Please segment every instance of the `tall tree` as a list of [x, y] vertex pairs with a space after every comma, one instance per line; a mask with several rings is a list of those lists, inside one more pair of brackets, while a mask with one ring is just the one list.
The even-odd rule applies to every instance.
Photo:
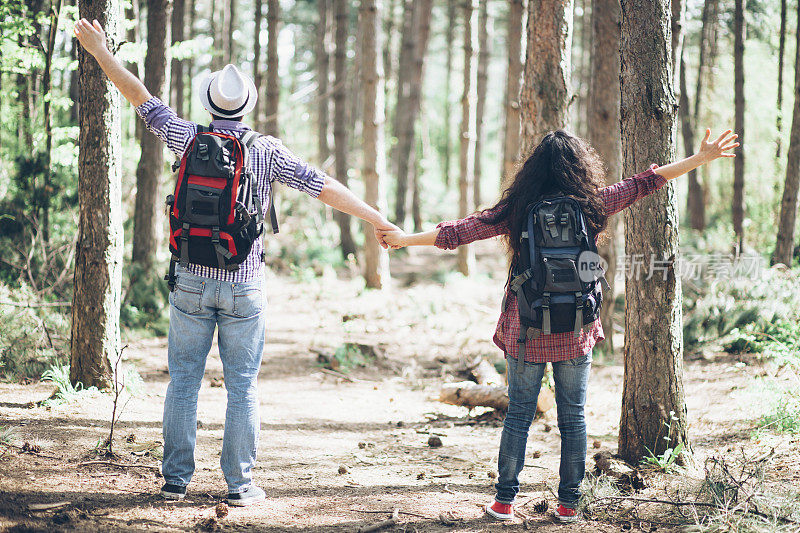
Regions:
[[[620, 0], [592, 0], [592, 54], [587, 123], [589, 140], [606, 165], [606, 183], [610, 185], [618, 181], [621, 177], [622, 155], [621, 150], [619, 113], [620, 99], [620, 36], [621, 14]], [[610, 352], [614, 351], [613, 335], [614, 331], [613, 320], [616, 284], [616, 243], [618, 235], [618, 217], [612, 217], [608, 220], [607, 231], [607, 240], [599, 245], [598, 251], [608, 264], [606, 277], [611, 285], [611, 290], [605, 295], [601, 315], [601, 321], [606, 337], [606, 342]]]
[[43, 116], [45, 131], [45, 154], [44, 189], [46, 196], [42, 206], [43, 210], [42, 217], [42, 235], [45, 242], [50, 242], [50, 193], [52, 186], [51, 154], [53, 147], [53, 140], [51, 108], [52, 67], [56, 44], [56, 35], [58, 31], [58, 24], [63, 0], [55, 0], [50, 8], [49, 19], [49, 26], [47, 36], [47, 47], [45, 51], [45, 64], [41, 89], [43, 104]]
[[[146, 272], [152, 268], [157, 244], [156, 229], [161, 202], [158, 201], [158, 189], [164, 162], [162, 142], [143, 127], [140, 138], [141, 154], [136, 173], [137, 186], [135, 203], [132, 260]], [[167, 59], [167, 44], [169, 40], [169, 27], [167, 22], [171, 17], [171, 0], [147, 0], [147, 50], [145, 58], [145, 72], [144, 83], [150, 93], [157, 96], [163, 97], [165, 86]]]
[[235, 31], [238, 27], [238, 0], [228, 0], [229, 6], [225, 19], [226, 23], [225, 27], [226, 34], [225, 38], [226, 48], [226, 63], [238, 63], [237, 56], [237, 43], [233, 36]]
[[[785, 184], [781, 204], [777, 236], [776, 247], [772, 257], [772, 264], [780, 263], [790, 266], [792, 262], [792, 254], [795, 241], [796, 230], [795, 230], [798, 207], [798, 188], [800, 184], [800, 32], [796, 32], [796, 44], [794, 99], [794, 104], [789, 149], [788, 147]], [[798, 20], [800, 20], [800, 4], [798, 4]]]
[[[188, 9], [189, 16], [188, 25], [188, 39], [193, 40], [196, 36], [195, 24], [196, 16], [196, 8], [197, 0], [189, 0]], [[185, 76], [191, 81], [194, 77], [194, 59], [191, 57], [184, 61]], [[186, 116], [188, 117], [192, 117], [192, 104], [193, 100], [190, 93], [189, 98], [185, 100]]]
[[[362, 173], [365, 185], [365, 201], [373, 207], [385, 212], [386, 204], [381, 178], [385, 171], [384, 122], [384, 91], [380, 36], [379, 0], [361, 0], [360, 9], [360, 20], [362, 28], [361, 50], [362, 64], [361, 68], [362, 112], [363, 125], [362, 130], [363, 150]], [[389, 281], [389, 254], [369, 235], [372, 229], [365, 223], [364, 232], [366, 236], [364, 248], [364, 275], [367, 287], [380, 288]]]
[[[108, 386], [111, 372], [110, 357], [116, 357], [120, 349], [119, 315], [121, 291], [123, 235], [122, 225], [120, 119], [119, 93], [112, 86], [93, 57], [82, 49], [78, 53], [80, 113], [79, 124], [78, 198], [80, 215], [76, 250], [72, 307], [70, 380], [73, 385], [79, 382], [86, 386]], [[118, 43], [119, 19], [119, 5], [117, 0], [84, 0], [79, 3], [79, 16], [88, 20], [98, 20], [105, 29], [110, 39], [109, 48], [113, 50]]]
[[483, 125], [484, 112], [488, 81], [488, 65], [490, 56], [489, 41], [489, 26], [488, 1], [480, 2], [478, 21], [478, 45], [479, 49], [477, 70], [476, 99], [476, 121], [474, 164], [473, 197], [474, 207], [477, 211], [481, 204], [482, 153], [484, 139], [485, 135]]
[[452, 85], [453, 56], [456, 20], [456, 0], [447, 0], [447, 24], [445, 38], [446, 45], [445, 86], [444, 117], [444, 152], [442, 157], [443, 163], [442, 168], [444, 185], [449, 186], [450, 182], [452, 151], [452, 105], [451, 101]]
[[527, 37], [526, 59], [524, 69], [524, 80], [521, 93], [522, 153], [529, 154], [547, 132], [565, 127], [570, 99], [570, 83], [573, 0], [528, 0]]
[[[171, 72], [170, 76], [171, 88], [171, 93], [170, 100], [178, 116], [185, 117], [184, 110], [185, 88], [184, 61], [173, 57], [171, 60]], [[173, 7], [171, 25], [171, 38], [172, 46], [185, 40], [185, 12], [186, 11], [185, 0], [173, 0]]]
[[261, 35], [263, 16], [263, 0], [254, 0], [254, 19], [253, 52], [254, 56], [253, 63], [253, 80], [256, 88], [256, 92], [259, 96], [252, 113], [253, 121], [257, 130], [264, 131], [264, 126], [262, 112], [263, 98], [261, 98], [263, 81], [263, 69], [261, 63], [261, 56], [262, 50]]
[[[126, 35], [126, 42], [136, 44], [139, 42], [139, 0], [131, 0], [125, 9], [125, 14], [126, 24], [128, 27]], [[141, 79], [142, 75], [141, 68], [142, 68], [141, 61], [137, 59], [132, 61], [126, 62], [126, 68], [136, 76]]]
[[780, 159], [782, 148], [782, 118], [783, 96], [783, 78], [786, 34], [787, 16], [787, 0], [781, 0], [780, 13], [779, 47], [778, 62], [777, 96], [776, 133], [776, 159]]
[[[348, 156], [347, 91], [347, 44], [349, 21], [348, 4], [347, 0], [333, 0], [333, 4], [335, 23], [334, 86], [333, 92], [334, 106], [334, 118], [333, 126], [336, 178], [343, 184], [347, 186]], [[338, 211], [333, 214], [340, 228], [340, 242], [342, 253], [345, 259], [356, 252], [356, 248], [351, 231], [350, 216]]]
[[[678, 252], [678, 223], [676, 190], [671, 182], [659, 191], [636, 203], [625, 211], [626, 256], [632, 260], [626, 284], [625, 344], [624, 353], [625, 370], [618, 453], [627, 460], [637, 464], [649, 450], [659, 455], [668, 448], [689, 447], [682, 377], [682, 336], [681, 287], [674, 261]], [[674, 128], [676, 116], [676, 104], [672, 83], [669, 0], [622, 0], [621, 90], [623, 175], [633, 175], [654, 162], [666, 163], [674, 157]]]
[[330, 109], [329, 81], [330, 75], [330, 55], [331, 23], [330, 10], [331, 0], [318, 0], [317, 4], [318, 10], [318, 25], [316, 33], [316, 68], [317, 88], [317, 157], [318, 163], [322, 169], [327, 171], [328, 164], [327, 162], [330, 156], [330, 125], [329, 121]]
[[416, 0], [407, 3], [406, 10], [410, 10], [411, 21], [408, 26], [404, 20], [400, 62], [401, 70], [405, 66], [407, 75], [403, 76], [398, 72], [398, 102], [395, 114], [395, 133], [397, 137], [397, 143], [395, 151], [395, 174], [397, 182], [395, 210], [396, 224], [403, 226], [406, 216], [409, 192], [411, 160], [415, 137], [415, 129], [420, 106], [425, 56], [427, 51], [433, 0]]
[[280, 4], [279, 0], [268, 0], [268, 12], [267, 16], [268, 32], [267, 59], [267, 87], [265, 109], [265, 127], [264, 132], [269, 135], [278, 136], [278, 114], [280, 94], [280, 83], [278, 73], [278, 42], [280, 19]]
[[[475, 131], [474, 121], [475, 91], [476, 82], [472, 65], [474, 52], [473, 39], [473, 25], [474, 11], [473, 0], [467, 0], [462, 4], [463, 22], [463, 88], [461, 100], [461, 116], [459, 166], [459, 206], [458, 213], [459, 219], [467, 216], [473, 206], [472, 193], [472, 181], [474, 177], [474, 153]], [[457, 258], [457, 270], [465, 275], [469, 275], [474, 268], [475, 256], [471, 246], [466, 245], [458, 247]]]
[[521, 38], [524, 9], [524, 0], [510, 0], [507, 21], [507, 65], [504, 108], [505, 108], [503, 142], [503, 165], [501, 182], [508, 179], [514, 174], [519, 157], [520, 139], [520, 84], [523, 64], [521, 58]]
[[735, 0], [734, 17], [734, 85], [735, 129], [739, 137], [740, 146], [735, 150], [732, 210], [733, 227], [740, 250], [743, 243], [744, 233], [743, 223], [744, 219], [744, 200], [743, 196], [744, 186], [745, 154], [745, 124], [744, 119], [745, 105], [744, 82], [744, 58], [746, 25], [744, 16], [745, 6], [745, 0]]

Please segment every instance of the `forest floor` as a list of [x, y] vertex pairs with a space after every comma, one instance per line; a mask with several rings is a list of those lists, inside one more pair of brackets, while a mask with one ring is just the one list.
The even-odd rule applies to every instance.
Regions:
[[[398, 530], [428, 532], [453, 531], [617, 531], [651, 526], [627, 519], [587, 520], [567, 527], [555, 523], [549, 514], [536, 514], [532, 504], [544, 499], [554, 508], [560, 441], [553, 408], [532, 425], [519, 502], [530, 520], [499, 524], [484, 517], [482, 507], [492, 499], [501, 421], [478, 422], [466, 409], [436, 402], [439, 388], [464, 362], [481, 355], [494, 362], [502, 357], [491, 341], [506, 273], [495, 244], [489, 243], [481, 249], [480, 273], [471, 279], [445, 274], [454, 262], [453, 254], [417, 251], [398, 257], [396, 287], [390, 292], [364, 291], [359, 279], [337, 279], [332, 273], [301, 282], [296, 276], [267, 275], [268, 313], [267, 341], [259, 380], [262, 426], [255, 480], [267, 491], [267, 501], [248, 508], [231, 508], [224, 518], [215, 518], [215, 507], [226, 494], [219, 463], [225, 413], [225, 392], [216, 344], [209, 358], [199, 401], [196, 471], [185, 502], [166, 502], [156, 495], [163, 481], [155, 468], [159, 466], [162, 404], [168, 381], [165, 338], [131, 338], [125, 354], [144, 380], [138, 397], [128, 404], [117, 427], [116, 462], [138, 466], [123, 468], [82, 462], [94, 459], [93, 448], [107, 436], [112, 403], [108, 394], [83, 392], [77, 401], [46, 408], [37, 404], [52, 394], [52, 383], [0, 384], [0, 424], [14, 428], [14, 443], [39, 446], [39, 454], [7, 449], [0, 459], [0, 531], [195, 531], [350, 531], [386, 519], [395, 507], [401, 511]], [[784, 379], [776, 369], [749, 356], [708, 353], [685, 360], [684, 381], [696, 465], [675, 475], [650, 474], [644, 497], [693, 492], [701, 485], [706, 457], [754, 457], [774, 449], [762, 472], [770, 483], [800, 486], [800, 441], [790, 435], [754, 431], [768, 406], [765, 390]], [[586, 409], [590, 448], [586, 469], [594, 467], [591, 457], [595, 451], [615, 451], [624, 371], [618, 356], [595, 359]], [[378, 346], [384, 356], [364, 367], [349, 371], [351, 381], [320, 371], [318, 352], [331, 354], [346, 341]], [[36, 504], [67, 502], [55, 509], [36, 511]], [[443, 446], [434, 449], [427, 444], [430, 435], [440, 436]]]

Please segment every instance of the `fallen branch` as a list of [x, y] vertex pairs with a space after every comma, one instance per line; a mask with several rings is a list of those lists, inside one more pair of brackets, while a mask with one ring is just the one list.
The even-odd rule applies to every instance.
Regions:
[[320, 371], [327, 374], [340, 378], [352, 383], [354, 383], [357, 381], [351, 377], [333, 370], [325, 368], [319, 368]]
[[28, 504], [28, 509], [31, 511], [44, 511], [51, 510], [63, 507], [71, 504], [71, 501], [59, 501], [59, 502], [36, 504]]
[[92, 460], [75, 464], [76, 466], [80, 466], [99, 465], [116, 467], [121, 468], [141, 468], [150, 469], [159, 472], [160, 470], [158, 466], [152, 465], [146, 465], [130, 464], [118, 463], [110, 461], [98, 460]]
[[393, 526], [397, 524], [399, 520], [399, 509], [395, 508], [392, 512], [392, 516], [388, 519], [371, 525], [363, 526], [358, 529], [359, 533], [368, 533], [381, 530], [382, 529]]
[[71, 302], [22, 302], [0, 301], [0, 305], [5, 305], [14, 307], [29, 308], [57, 307], [64, 307], [73, 305]]
[[[440, 390], [439, 401], [443, 403], [471, 408], [481, 406], [493, 408], [503, 412], [507, 411], [509, 400], [506, 387], [494, 385], [480, 385], [470, 381], [443, 384]], [[537, 413], [543, 413], [552, 408], [554, 404], [554, 394], [548, 387], [541, 387], [537, 403]]]
[[[373, 510], [351, 509], [347, 510], [354, 512], [358, 512], [372, 514], [384, 514], [389, 513], [394, 511], [382, 510]], [[411, 516], [424, 519], [430, 520], [434, 520], [435, 518], [411, 512], [403, 511], [398, 510], [398, 514], [403, 515]]]

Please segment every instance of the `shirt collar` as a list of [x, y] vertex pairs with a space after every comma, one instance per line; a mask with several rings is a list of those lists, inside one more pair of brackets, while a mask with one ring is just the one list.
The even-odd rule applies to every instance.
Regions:
[[221, 120], [215, 120], [210, 123], [211, 129], [222, 129], [232, 131], [247, 131], [251, 129], [249, 126], [240, 121], [220, 119]]

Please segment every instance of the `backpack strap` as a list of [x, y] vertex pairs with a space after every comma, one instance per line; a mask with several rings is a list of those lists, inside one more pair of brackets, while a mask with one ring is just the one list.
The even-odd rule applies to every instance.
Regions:
[[[252, 146], [259, 138], [264, 137], [260, 133], [250, 130], [243, 134], [240, 140], [246, 150], [245, 159], [245, 163], [248, 168], [252, 172], [250, 164], [250, 157], [249, 153]], [[269, 209], [270, 223], [273, 234], [279, 233], [279, 230], [276, 211], [274, 205], [274, 198], [275, 194], [274, 187], [270, 184], [269, 202], [268, 211]], [[252, 189], [252, 193], [257, 210], [257, 222], [259, 225], [263, 223], [264, 215], [262, 204], [257, 192], [256, 179], [251, 180]]]

